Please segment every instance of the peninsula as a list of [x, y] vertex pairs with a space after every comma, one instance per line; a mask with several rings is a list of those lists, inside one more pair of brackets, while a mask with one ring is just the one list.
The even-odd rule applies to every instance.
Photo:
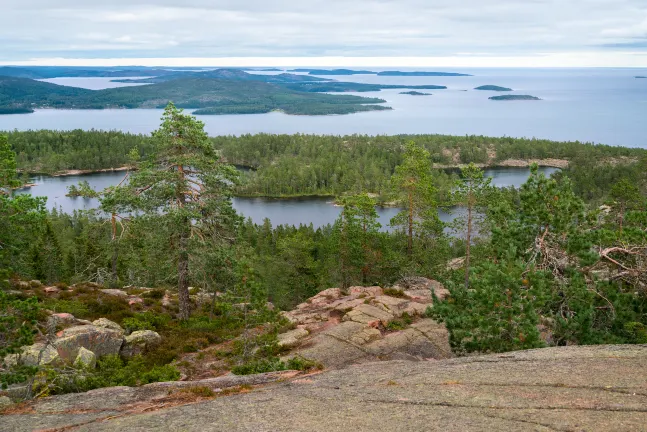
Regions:
[[[275, 83], [246, 79], [250, 74], [236, 70], [228, 79], [209, 77], [186, 77], [143, 86], [114, 88], [102, 90], [93, 90], [64, 86], [23, 78], [0, 76], [0, 114], [19, 113], [27, 113], [36, 108], [81, 109], [126, 108], [160, 108], [173, 100], [179, 107], [199, 110], [195, 114], [237, 114], [262, 113], [278, 110], [287, 114], [304, 115], [348, 114], [356, 112], [391, 109], [380, 104], [385, 103], [383, 99], [346, 95], [313, 94], [309, 91], [288, 88]], [[284, 78], [289, 82], [290, 78]]]
[[429, 96], [433, 95], [431, 93], [427, 93], [415, 91], [409, 91], [405, 92], [400, 92], [399, 94], [409, 95], [414, 96]]

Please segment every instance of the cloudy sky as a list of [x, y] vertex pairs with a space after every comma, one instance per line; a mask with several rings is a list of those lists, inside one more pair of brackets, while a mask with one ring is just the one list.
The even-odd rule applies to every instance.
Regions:
[[395, 64], [406, 66], [442, 65], [451, 66], [647, 66], [647, 0], [100, 0], [0, 0], [0, 64], [47, 64], [252, 65], [375, 66]]

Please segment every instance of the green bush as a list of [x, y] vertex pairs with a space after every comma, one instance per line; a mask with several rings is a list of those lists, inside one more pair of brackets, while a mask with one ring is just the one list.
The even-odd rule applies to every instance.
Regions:
[[132, 387], [157, 382], [177, 381], [180, 377], [179, 371], [173, 365], [153, 366], [148, 365], [140, 355], [127, 362], [115, 354], [98, 360], [96, 369], [70, 369], [58, 370], [49, 368], [41, 370], [36, 378], [35, 389], [36, 394], [43, 396], [70, 393], [83, 392], [98, 388], [118, 386], [128, 386]]
[[300, 357], [294, 357], [285, 362], [281, 361], [277, 356], [264, 359], [258, 359], [233, 367], [231, 372], [237, 375], [247, 375], [277, 371], [294, 370], [304, 371], [314, 369], [321, 369], [322, 365], [313, 361]]
[[123, 318], [122, 325], [127, 332], [132, 332], [142, 330], [150, 330], [159, 331], [167, 326], [171, 319], [169, 315], [155, 313], [147, 311], [148, 312], [139, 313], [130, 318]]

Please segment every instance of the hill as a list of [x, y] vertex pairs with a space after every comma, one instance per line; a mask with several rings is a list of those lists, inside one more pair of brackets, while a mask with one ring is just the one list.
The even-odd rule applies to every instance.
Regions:
[[150, 83], [157, 83], [186, 78], [213, 78], [240, 81], [254, 81], [274, 83], [311, 82], [330, 81], [327, 79], [323, 78], [300, 75], [285, 73], [274, 75], [267, 75], [248, 73], [242, 70], [236, 69], [215, 69], [217, 70], [203, 71], [177, 72], [154, 77], [139, 79], [119, 79], [113, 80], [113, 82], [132, 83], [139, 83], [143, 84]]
[[[362, 111], [391, 109], [377, 104], [385, 102], [381, 99], [346, 95], [342, 96], [335, 95], [313, 94], [279, 86], [275, 84], [252, 80], [187, 77], [145, 86], [115, 88], [96, 91], [56, 85], [23, 78], [0, 77], [0, 108], [6, 111], [20, 109], [48, 108], [85, 109], [120, 108], [159, 108], [165, 106], [171, 100], [181, 107], [203, 109], [196, 114], [240, 114], [266, 112], [280, 110], [291, 114], [312, 115], [335, 114], [345, 114]], [[240, 71], [227, 73], [251, 75]]]
[[426, 76], [443, 77], [441, 76], [448, 77], [452, 77], [473, 76], [469, 74], [446, 72], [437, 72], [415, 71], [411, 72], [395, 71], [384, 71], [376, 74], [379, 76]]
[[432, 85], [398, 85], [370, 84], [347, 82], [329, 81], [327, 82], [320, 82], [314, 83], [310, 82], [296, 83], [291, 83], [281, 84], [285, 87], [294, 90], [309, 92], [370, 92], [379, 91], [385, 89], [431, 89], [435, 90], [448, 88], [446, 86]]

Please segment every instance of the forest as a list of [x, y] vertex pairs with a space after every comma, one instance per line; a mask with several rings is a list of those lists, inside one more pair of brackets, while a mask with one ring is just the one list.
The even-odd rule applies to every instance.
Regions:
[[[177, 105], [186, 108], [210, 108], [205, 114], [250, 113], [250, 107], [261, 107], [264, 111], [279, 110], [289, 114], [312, 115], [345, 114], [362, 111], [391, 109], [381, 105], [384, 99], [345, 95], [315, 94], [311, 92], [288, 88], [275, 81], [287, 83], [299, 82], [304, 77], [291, 75], [278, 77], [248, 74], [242, 71], [221, 70], [193, 75], [147, 85], [96, 90], [90, 90], [65, 86], [24, 78], [0, 76], [0, 106], [4, 113], [36, 108], [78, 109], [133, 108], [163, 108], [169, 100], [175, 101]], [[237, 107], [241, 107], [240, 112], [235, 111]], [[308, 78], [310, 82], [316, 79]]]
[[[389, 179], [402, 160], [405, 143], [412, 140], [429, 150], [432, 163], [438, 166], [455, 166], [472, 163], [494, 166], [507, 159], [531, 160], [551, 158], [569, 160], [569, 165], [562, 173], [569, 177], [577, 194], [587, 201], [601, 202], [608, 193], [608, 186], [625, 177], [635, 178], [642, 168], [637, 162], [647, 157], [647, 152], [643, 149], [535, 139], [497, 138], [477, 136], [415, 135], [383, 136], [366, 136], [362, 135], [342, 136], [256, 134], [252, 135], [211, 137], [210, 140], [226, 161], [235, 165], [252, 168], [242, 174], [241, 182], [234, 190], [235, 195], [277, 197], [320, 195], [334, 196], [362, 191], [387, 198]], [[70, 170], [95, 170], [121, 167], [129, 164], [129, 154], [134, 151], [144, 158], [151, 154], [153, 142], [150, 136], [129, 134], [115, 131], [42, 131], [4, 132], [15, 152], [19, 171], [50, 174]], [[450, 171], [436, 170], [436, 186], [445, 191], [450, 184]]]
[[[159, 129], [148, 137], [110, 132], [14, 132], [0, 135], [0, 318], [0, 358], [33, 341], [45, 309], [86, 319], [109, 318], [126, 328], [158, 330], [166, 342], [145, 356], [126, 361], [103, 361], [97, 370], [70, 381], [69, 371], [2, 365], [0, 377], [4, 386], [34, 378], [44, 395], [115, 385], [132, 385], [179, 378], [175, 358], [210, 344], [232, 340], [247, 328], [265, 328], [253, 340], [253, 346], [226, 354], [238, 371], [279, 370], [288, 366], [278, 360], [275, 333], [288, 324], [278, 315], [328, 287], [388, 285], [405, 277], [422, 276], [438, 280], [449, 289], [450, 297], [427, 308], [426, 315], [446, 324], [454, 353], [489, 352], [574, 344], [647, 343], [647, 159], [643, 150], [582, 144], [505, 138], [429, 136], [364, 137], [246, 135], [239, 137], [207, 137], [200, 122], [169, 104]], [[102, 191], [75, 190], [100, 197], [101, 210], [67, 214], [46, 211], [42, 198], [10, 193], [23, 182], [17, 168], [45, 167], [59, 153], [62, 163], [132, 164], [129, 181]], [[299, 186], [334, 194], [342, 210], [336, 223], [319, 229], [308, 226], [273, 226], [269, 220], [258, 226], [242, 218], [231, 208], [231, 197], [241, 189], [294, 192]], [[495, 189], [474, 162], [484, 162], [493, 146], [497, 159], [563, 157], [572, 162], [568, 168], [548, 179], [533, 166], [529, 180], [519, 189]], [[141, 287], [150, 310], [144, 313], [122, 300], [96, 296], [95, 287]], [[375, 190], [401, 210], [390, 222], [391, 232], [378, 230]], [[432, 168], [433, 163], [448, 163], [447, 149], [453, 149], [465, 165], [454, 177]], [[463, 206], [468, 214], [447, 226], [438, 219], [439, 207]], [[294, 173], [307, 162], [316, 166], [290, 190], [279, 172]], [[57, 297], [30, 293], [35, 280], [61, 291]], [[255, 167], [260, 175], [247, 180], [230, 163]], [[211, 295], [213, 300], [200, 306], [191, 297], [194, 288]], [[177, 302], [162, 305], [165, 289], [177, 293]], [[250, 315], [246, 305], [252, 305], [256, 312]]]

